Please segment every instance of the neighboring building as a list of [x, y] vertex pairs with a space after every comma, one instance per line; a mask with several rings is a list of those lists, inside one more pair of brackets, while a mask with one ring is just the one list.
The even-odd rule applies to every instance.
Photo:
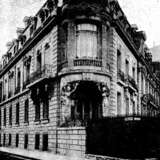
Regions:
[[67, 155], [71, 152], [75, 152], [83, 157], [86, 152], [86, 128], [88, 120], [94, 120], [101, 119], [105, 117], [130, 116], [156, 116], [159, 114], [160, 96], [160, 86], [158, 79], [152, 71], [152, 56], [145, 43], [146, 38], [144, 32], [137, 30], [136, 26], [130, 25], [119, 5], [118, 2], [111, 0], [64, 0], [62, 5], [58, 6], [57, 0], [48, 0], [34, 17], [25, 17], [24, 21], [26, 25], [25, 29], [17, 28], [18, 38], [10, 43], [7, 44], [9, 48], [7, 53], [2, 57], [3, 67], [0, 73], [1, 86], [0, 97], [1, 101], [0, 106], [1, 128], [0, 132], [1, 144], [4, 146], [22, 148], [32, 150], [50, 151], [54, 153]]
[[154, 46], [151, 48], [150, 49], [152, 53], [153, 59], [153, 61], [160, 61], [160, 45], [155, 45], [157, 46]]

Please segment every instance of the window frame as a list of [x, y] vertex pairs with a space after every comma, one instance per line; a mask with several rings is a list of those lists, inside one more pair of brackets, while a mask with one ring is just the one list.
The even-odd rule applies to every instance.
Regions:
[[[102, 37], [101, 28], [97, 23], [91, 22], [78, 22], [80, 23], [76, 23], [76, 58], [81, 59], [85, 58], [90, 59], [102, 59], [102, 55], [101, 50], [100, 48], [102, 48]], [[84, 33], [84, 31], [86, 35], [87, 31], [89, 33], [94, 33], [96, 34], [96, 38], [97, 46], [96, 44], [97, 48], [96, 46], [97, 53], [95, 54], [96, 56], [91, 55], [87, 56], [82, 56], [82, 54], [81, 52], [79, 57], [78, 52], [78, 38], [80, 34], [80, 33]], [[91, 25], [92, 27], [96, 27], [96, 30], [83, 29], [79, 29], [77, 28], [81, 25]], [[99, 47], [100, 45], [101, 47]]]

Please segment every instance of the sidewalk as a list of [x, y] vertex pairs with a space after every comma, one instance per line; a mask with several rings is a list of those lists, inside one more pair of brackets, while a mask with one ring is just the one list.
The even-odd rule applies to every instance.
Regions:
[[40, 160], [85, 160], [85, 158], [80, 158], [77, 156], [73, 154], [74, 155], [68, 156], [64, 156], [52, 153], [47, 152], [33, 151], [21, 149], [14, 148], [0, 147], [0, 151], [11, 153], [17, 155], [23, 156], [25, 157], [34, 158]]

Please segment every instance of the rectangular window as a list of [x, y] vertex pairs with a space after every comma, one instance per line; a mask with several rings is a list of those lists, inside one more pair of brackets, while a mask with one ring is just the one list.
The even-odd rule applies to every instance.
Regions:
[[43, 138], [42, 149], [43, 151], [47, 151], [48, 149], [48, 134], [43, 134]]
[[28, 134], [25, 134], [24, 139], [24, 149], [27, 149], [28, 147]]
[[40, 119], [40, 102], [37, 102], [35, 106], [35, 121], [39, 121]]
[[24, 113], [24, 122], [28, 122], [28, 118], [29, 110], [29, 100], [27, 99], [25, 100]]
[[10, 106], [9, 111], [9, 125], [12, 125], [12, 106]]
[[18, 147], [19, 143], [19, 134], [16, 134], [16, 147]]
[[133, 103], [133, 115], [136, 115], [136, 110], [135, 101], [131, 102]]
[[129, 63], [126, 59], [125, 65], [126, 69], [126, 74], [129, 75]]
[[40, 51], [38, 49], [37, 54], [37, 71], [41, 71], [42, 63], [42, 56]]
[[35, 149], [39, 149], [40, 141], [40, 134], [36, 134], [35, 137]]
[[84, 57], [93, 58], [97, 58], [98, 56], [98, 41], [97, 26], [92, 24], [78, 24], [77, 27], [77, 57], [80, 58]]
[[17, 86], [18, 92], [20, 90], [21, 80], [21, 72], [19, 67], [17, 70]]
[[129, 113], [129, 98], [126, 98], [126, 114], [128, 117]]
[[6, 108], [4, 108], [4, 126], [6, 126]]
[[117, 71], [121, 70], [121, 53], [118, 49], [117, 52]]
[[3, 146], [5, 146], [6, 142], [6, 134], [3, 134]]
[[12, 136], [13, 135], [9, 134], [9, 141], [8, 145], [11, 146]]
[[121, 113], [121, 93], [118, 92], [117, 95], [117, 115], [120, 115]]
[[0, 130], [2, 126], [2, 120], [1, 117], [2, 119], [1, 111], [1, 107], [0, 110]]
[[43, 102], [43, 119], [48, 119], [49, 117], [49, 104], [47, 103], [49, 103], [47, 98], [45, 98]]
[[134, 80], [136, 80], [135, 73], [135, 67], [133, 67], [132, 70], [132, 76]]
[[16, 106], [16, 124], [19, 124], [19, 103], [17, 103]]

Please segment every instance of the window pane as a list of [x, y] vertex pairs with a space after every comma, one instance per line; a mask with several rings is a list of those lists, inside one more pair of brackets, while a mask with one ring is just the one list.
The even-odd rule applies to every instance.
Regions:
[[77, 56], [80, 57], [85, 57], [96, 58], [97, 56], [97, 42], [98, 44], [97, 37], [97, 27], [95, 25], [87, 24], [80, 24], [79, 26], [78, 24], [77, 31], [78, 29], [77, 38]]

